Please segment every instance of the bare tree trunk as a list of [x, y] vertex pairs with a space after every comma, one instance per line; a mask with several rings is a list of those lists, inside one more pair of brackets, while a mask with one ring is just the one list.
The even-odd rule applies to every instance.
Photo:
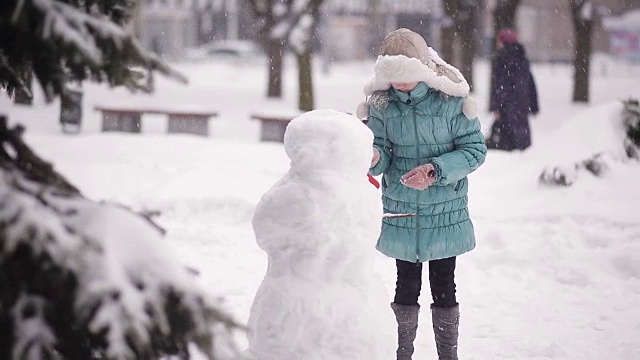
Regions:
[[493, 11], [494, 25], [494, 39], [500, 29], [505, 28], [515, 28], [515, 23], [517, 10], [520, 4], [520, 0], [498, 0], [497, 4]]
[[[306, 31], [298, 26], [306, 25], [300, 23], [304, 15], [311, 15], [313, 24], [310, 30], [311, 34], [304, 45], [304, 49], [298, 49], [298, 58], [300, 86], [300, 107], [313, 107], [313, 96], [311, 76], [311, 39], [316, 27], [319, 8], [324, 0], [311, 0], [301, 9], [293, 0], [281, 1], [281, 7], [275, 7], [272, 1], [249, 0], [259, 25], [257, 36], [267, 53], [269, 64], [269, 73], [267, 97], [272, 98], [282, 98], [283, 55], [285, 47], [289, 42], [289, 37], [293, 30]], [[272, 31], [278, 27], [278, 34], [276, 39]], [[303, 106], [303, 97], [311, 97], [311, 100], [305, 98]]]
[[573, 22], [575, 41], [574, 76], [573, 102], [589, 102], [589, 90], [590, 64], [592, 48], [591, 39], [592, 36], [593, 14], [583, 14], [584, 5], [588, 4], [586, 0], [569, 0], [571, 6]]
[[312, 75], [312, 54], [310, 49], [308, 49], [303, 53], [297, 55], [299, 74], [299, 109], [303, 111], [310, 111], [314, 109], [314, 97]]
[[444, 0], [444, 8], [447, 18], [441, 28], [441, 54], [442, 59], [452, 65], [457, 67], [457, 60], [455, 56], [456, 52], [455, 51], [457, 34], [456, 31], [456, 20], [458, 9], [458, 0]]
[[369, 33], [367, 38], [368, 42], [368, 53], [372, 56], [377, 56], [378, 54], [379, 47], [385, 35], [386, 29], [384, 26], [384, 18], [381, 12], [381, 0], [369, 0], [369, 10], [368, 8], [369, 16]]
[[268, 58], [268, 79], [267, 98], [282, 98], [283, 55], [286, 37], [273, 38], [271, 32], [276, 26], [278, 21], [277, 16], [273, 11], [271, 1], [249, 0], [254, 14], [257, 27], [256, 37], [264, 50]]
[[299, 82], [299, 102], [298, 104], [299, 110], [306, 111], [314, 110], [314, 98], [312, 68], [313, 70], [312, 61], [313, 46], [312, 41], [315, 37], [318, 22], [319, 8], [324, 0], [311, 0], [305, 13], [310, 14], [313, 22], [309, 31], [308, 36], [309, 38], [305, 41], [303, 50], [297, 54], [298, 68], [299, 72], [298, 76]]
[[[442, 46], [441, 55], [444, 60], [460, 70], [462, 74], [469, 84], [473, 89], [473, 67], [476, 49], [474, 34], [477, 28], [476, 23], [477, 17], [476, 15], [479, 11], [479, 0], [444, 0], [444, 9], [447, 16], [447, 20], [441, 29], [441, 42]], [[456, 53], [456, 47], [460, 50]]]
[[461, 51], [460, 56], [460, 70], [462, 74], [467, 81], [472, 91], [473, 91], [473, 82], [474, 74], [473, 70], [476, 51], [475, 35], [477, 27], [477, 15], [480, 11], [479, 7], [478, 0], [462, 0], [462, 2], [459, 6], [457, 21], [456, 20], [459, 35]]
[[463, 76], [467, 81], [469, 85], [472, 93], [474, 89], [474, 74], [473, 67], [474, 69], [475, 51], [475, 42], [473, 36], [473, 28], [469, 27], [465, 27], [462, 32], [461, 45], [462, 49], [461, 56], [461, 65], [460, 70]]
[[266, 45], [267, 49], [266, 50], [268, 58], [269, 66], [268, 88], [267, 97], [272, 98], [282, 98], [282, 87], [283, 65], [283, 61], [284, 43], [279, 39], [274, 40], [269, 40]]
[[443, 26], [441, 29], [441, 48], [440, 55], [443, 60], [454, 66], [455, 66], [455, 44], [456, 46], [455, 37], [455, 28], [452, 24], [452, 26]]

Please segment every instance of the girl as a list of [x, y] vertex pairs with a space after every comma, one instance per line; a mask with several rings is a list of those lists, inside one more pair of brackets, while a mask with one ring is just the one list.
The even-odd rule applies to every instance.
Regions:
[[398, 327], [397, 360], [409, 360], [413, 354], [420, 306], [417, 301], [421, 291], [423, 262], [428, 262], [432, 301], [431, 308], [433, 327], [439, 359], [457, 359], [459, 308], [455, 293], [454, 273], [457, 256], [475, 248], [474, 231], [467, 208], [467, 176], [484, 162], [487, 150], [476, 114], [476, 104], [468, 98], [469, 86], [459, 71], [439, 58], [420, 35], [407, 29], [398, 29], [388, 34], [383, 41], [375, 67], [375, 76], [365, 87], [367, 101], [359, 106], [357, 113], [360, 118], [368, 117], [367, 124], [375, 136], [370, 175], [381, 175], [384, 213], [413, 214], [408, 217], [388, 217], [383, 220], [382, 230], [376, 246], [379, 251], [396, 260], [397, 278], [395, 297], [391, 306], [396, 316]]

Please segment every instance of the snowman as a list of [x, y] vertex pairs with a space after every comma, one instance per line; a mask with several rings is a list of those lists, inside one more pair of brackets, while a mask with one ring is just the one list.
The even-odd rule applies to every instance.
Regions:
[[316, 110], [301, 115], [289, 122], [284, 139], [284, 148], [291, 161], [289, 171], [269, 190], [265, 193], [256, 207], [252, 223], [258, 245], [268, 256], [268, 269], [254, 299], [248, 323], [249, 357], [258, 360], [370, 360], [395, 358], [395, 321], [389, 308], [387, 293], [382, 283], [373, 273], [374, 247], [381, 228], [382, 210], [379, 192], [368, 181], [366, 175], [371, 161], [373, 136], [369, 129], [353, 116], [331, 110]]

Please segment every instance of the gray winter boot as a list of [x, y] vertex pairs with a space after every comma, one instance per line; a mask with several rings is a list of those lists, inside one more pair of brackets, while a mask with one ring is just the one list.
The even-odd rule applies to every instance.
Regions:
[[413, 342], [415, 341], [418, 324], [418, 318], [420, 306], [418, 305], [400, 305], [402, 304], [391, 303], [391, 307], [395, 314], [398, 327], [398, 348], [396, 352], [397, 356], [397, 360], [410, 360], [414, 350]]
[[431, 306], [433, 328], [434, 330], [436, 345], [439, 360], [458, 360], [457, 352], [458, 342], [459, 311], [459, 307], [457, 304], [455, 307], [447, 308], [440, 308]]

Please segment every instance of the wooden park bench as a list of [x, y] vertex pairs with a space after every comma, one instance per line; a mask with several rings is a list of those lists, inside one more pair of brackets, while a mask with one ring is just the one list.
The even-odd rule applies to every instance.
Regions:
[[166, 115], [168, 119], [168, 133], [183, 133], [208, 136], [209, 132], [209, 121], [211, 117], [218, 117], [218, 112], [206, 112], [178, 110], [167, 110], [148, 108], [124, 107], [108, 107], [98, 106], [94, 110], [102, 112], [102, 132], [118, 132], [141, 133], [141, 122], [143, 114], [153, 114]]
[[286, 128], [292, 119], [299, 115], [299, 113], [294, 113], [286, 114], [282, 113], [262, 114], [256, 113], [251, 115], [251, 119], [258, 120], [261, 122], [261, 135], [260, 140], [263, 141], [284, 142], [284, 136]]
[[[300, 111], [294, 111], [284, 112], [279, 110], [269, 113], [255, 113], [251, 115], [251, 119], [258, 120], [261, 122], [261, 141], [265, 141], [284, 142], [284, 135], [287, 127], [291, 120], [303, 113]], [[348, 111], [347, 114], [352, 115]], [[366, 119], [362, 121], [366, 123]]]

